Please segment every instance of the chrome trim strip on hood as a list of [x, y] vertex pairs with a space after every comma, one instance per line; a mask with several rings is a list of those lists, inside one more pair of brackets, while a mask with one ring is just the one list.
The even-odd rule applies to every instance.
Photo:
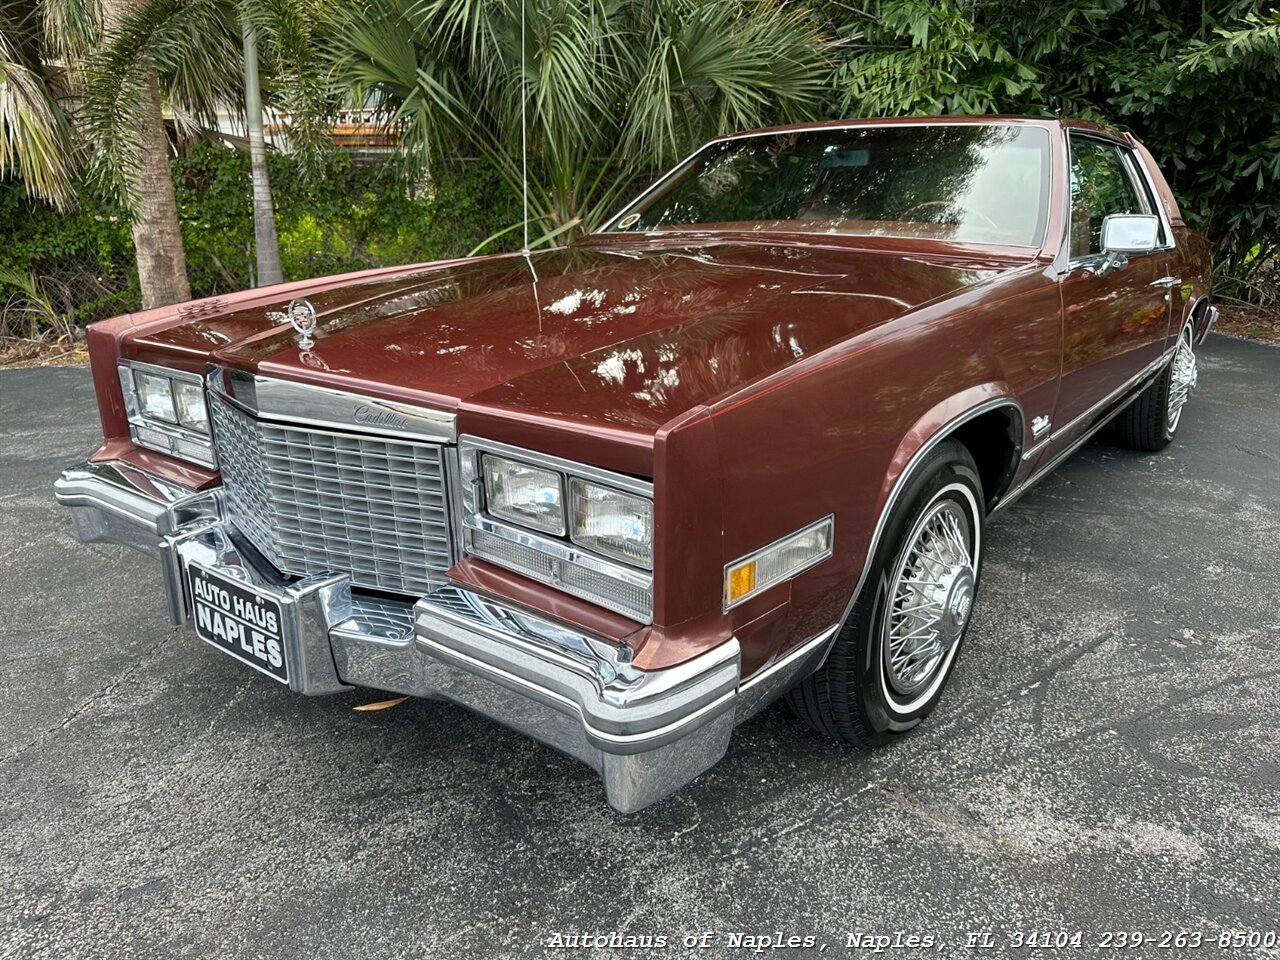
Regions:
[[226, 367], [213, 367], [207, 378], [208, 388], [248, 413], [265, 419], [368, 433], [448, 443], [456, 440], [456, 416], [450, 413], [315, 385], [265, 377]]

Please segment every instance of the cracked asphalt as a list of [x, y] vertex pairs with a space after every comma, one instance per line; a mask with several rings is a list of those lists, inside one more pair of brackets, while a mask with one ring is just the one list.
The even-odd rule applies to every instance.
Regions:
[[[849, 932], [932, 936], [935, 948], [886, 950], [886, 956], [966, 956], [965, 933], [990, 930], [994, 956], [1030, 954], [1011, 945], [1017, 931], [1082, 931], [1088, 957], [1106, 930], [1225, 932], [1280, 928], [1280, 349], [1213, 336], [1202, 350], [1200, 385], [1172, 448], [1147, 457], [1092, 442], [994, 525], [973, 626], [946, 697], [928, 724], [897, 746], [866, 754], [822, 740], [777, 705], [738, 729], [727, 758], [676, 797], [630, 818], [612, 813], [589, 769], [451, 705], [413, 701], [379, 713], [352, 712], [377, 693], [302, 699], [166, 623], [158, 573], [150, 561], [121, 548], [78, 546], [50, 491], [56, 473], [92, 448], [99, 433], [85, 369], [0, 370], [0, 956], [28, 958], [167, 957], [563, 957], [550, 938], [584, 932], [666, 936], [665, 950], [579, 949], [580, 957], [727, 955], [729, 934], [812, 936], [836, 956], [870, 956], [847, 946]], [[1280, 956], [1264, 947], [1222, 951], [1215, 944], [1192, 955]], [[681, 937], [712, 931], [709, 950], [684, 950]], [[1149, 944], [1126, 955], [1169, 955]]]

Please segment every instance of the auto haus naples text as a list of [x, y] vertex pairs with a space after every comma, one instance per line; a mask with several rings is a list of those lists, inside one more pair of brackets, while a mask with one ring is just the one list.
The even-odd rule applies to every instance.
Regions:
[[217, 638], [230, 647], [238, 647], [244, 655], [277, 668], [283, 664], [283, 654], [280, 641], [278, 615], [276, 611], [252, 602], [202, 578], [193, 577], [191, 583], [193, 596], [198, 602], [193, 605], [198, 629], [208, 636]]

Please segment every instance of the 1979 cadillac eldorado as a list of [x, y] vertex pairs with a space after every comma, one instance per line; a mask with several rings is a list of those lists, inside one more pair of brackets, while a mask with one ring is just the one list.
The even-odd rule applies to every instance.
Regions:
[[934, 709], [955, 666], [979, 585], [989, 520], [1104, 425], [1118, 442], [1150, 452], [1172, 441], [1197, 378], [1194, 349], [1213, 322], [1207, 242], [1188, 228], [1152, 156], [1132, 137], [1086, 122], [1012, 118], [838, 122], [740, 133], [707, 143], [591, 236], [563, 248], [372, 271], [262, 289], [114, 318], [89, 329], [89, 347], [105, 442], [86, 462], [65, 472], [55, 488], [82, 540], [131, 544], [159, 558], [171, 618], [246, 665], [302, 694], [336, 693], [357, 685], [459, 703], [581, 759], [600, 772], [611, 805], [633, 812], [680, 788], [725, 755], [734, 725], [782, 695], [817, 730], [852, 743], [878, 745], [906, 734]]

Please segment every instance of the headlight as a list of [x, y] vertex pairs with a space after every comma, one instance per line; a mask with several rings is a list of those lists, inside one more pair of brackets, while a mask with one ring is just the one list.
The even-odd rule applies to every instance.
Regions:
[[571, 482], [571, 540], [579, 545], [621, 561], [648, 569], [653, 566], [653, 521], [652, 504], [650, 500], [573, 478]]
[[177, 423], [177, 417], [173, 394], [173, 382], [167, 377], [138, 371], [133, 375], [140, 411], [143, 418], [163, 421], [169, 423]]
[[140, 446], [207, 466], [214, 466], [216, 462], [212, 445], [210, 424], [202, 379], [198, 375], [148, 364], [120, 363], [118, 371], [133, 442]]
[[495, 516], [540, 531], [560, 536], [565, 533], [564, 512], [561, 479], [558, 473], [499, 457], [485, 455], [483, 459], [486, 496], [489, 512]]
[[642, 622], [652, 617], [654, 548], [653, 487], [650, 481], [493, 441], [463, 435], [459, 440], [459, 499], [464, 552]]
[[203, 384], [174, 380], [173, 391], [179, 423], [185, 427], [206, 434], [211, 430], [205, 399]]

